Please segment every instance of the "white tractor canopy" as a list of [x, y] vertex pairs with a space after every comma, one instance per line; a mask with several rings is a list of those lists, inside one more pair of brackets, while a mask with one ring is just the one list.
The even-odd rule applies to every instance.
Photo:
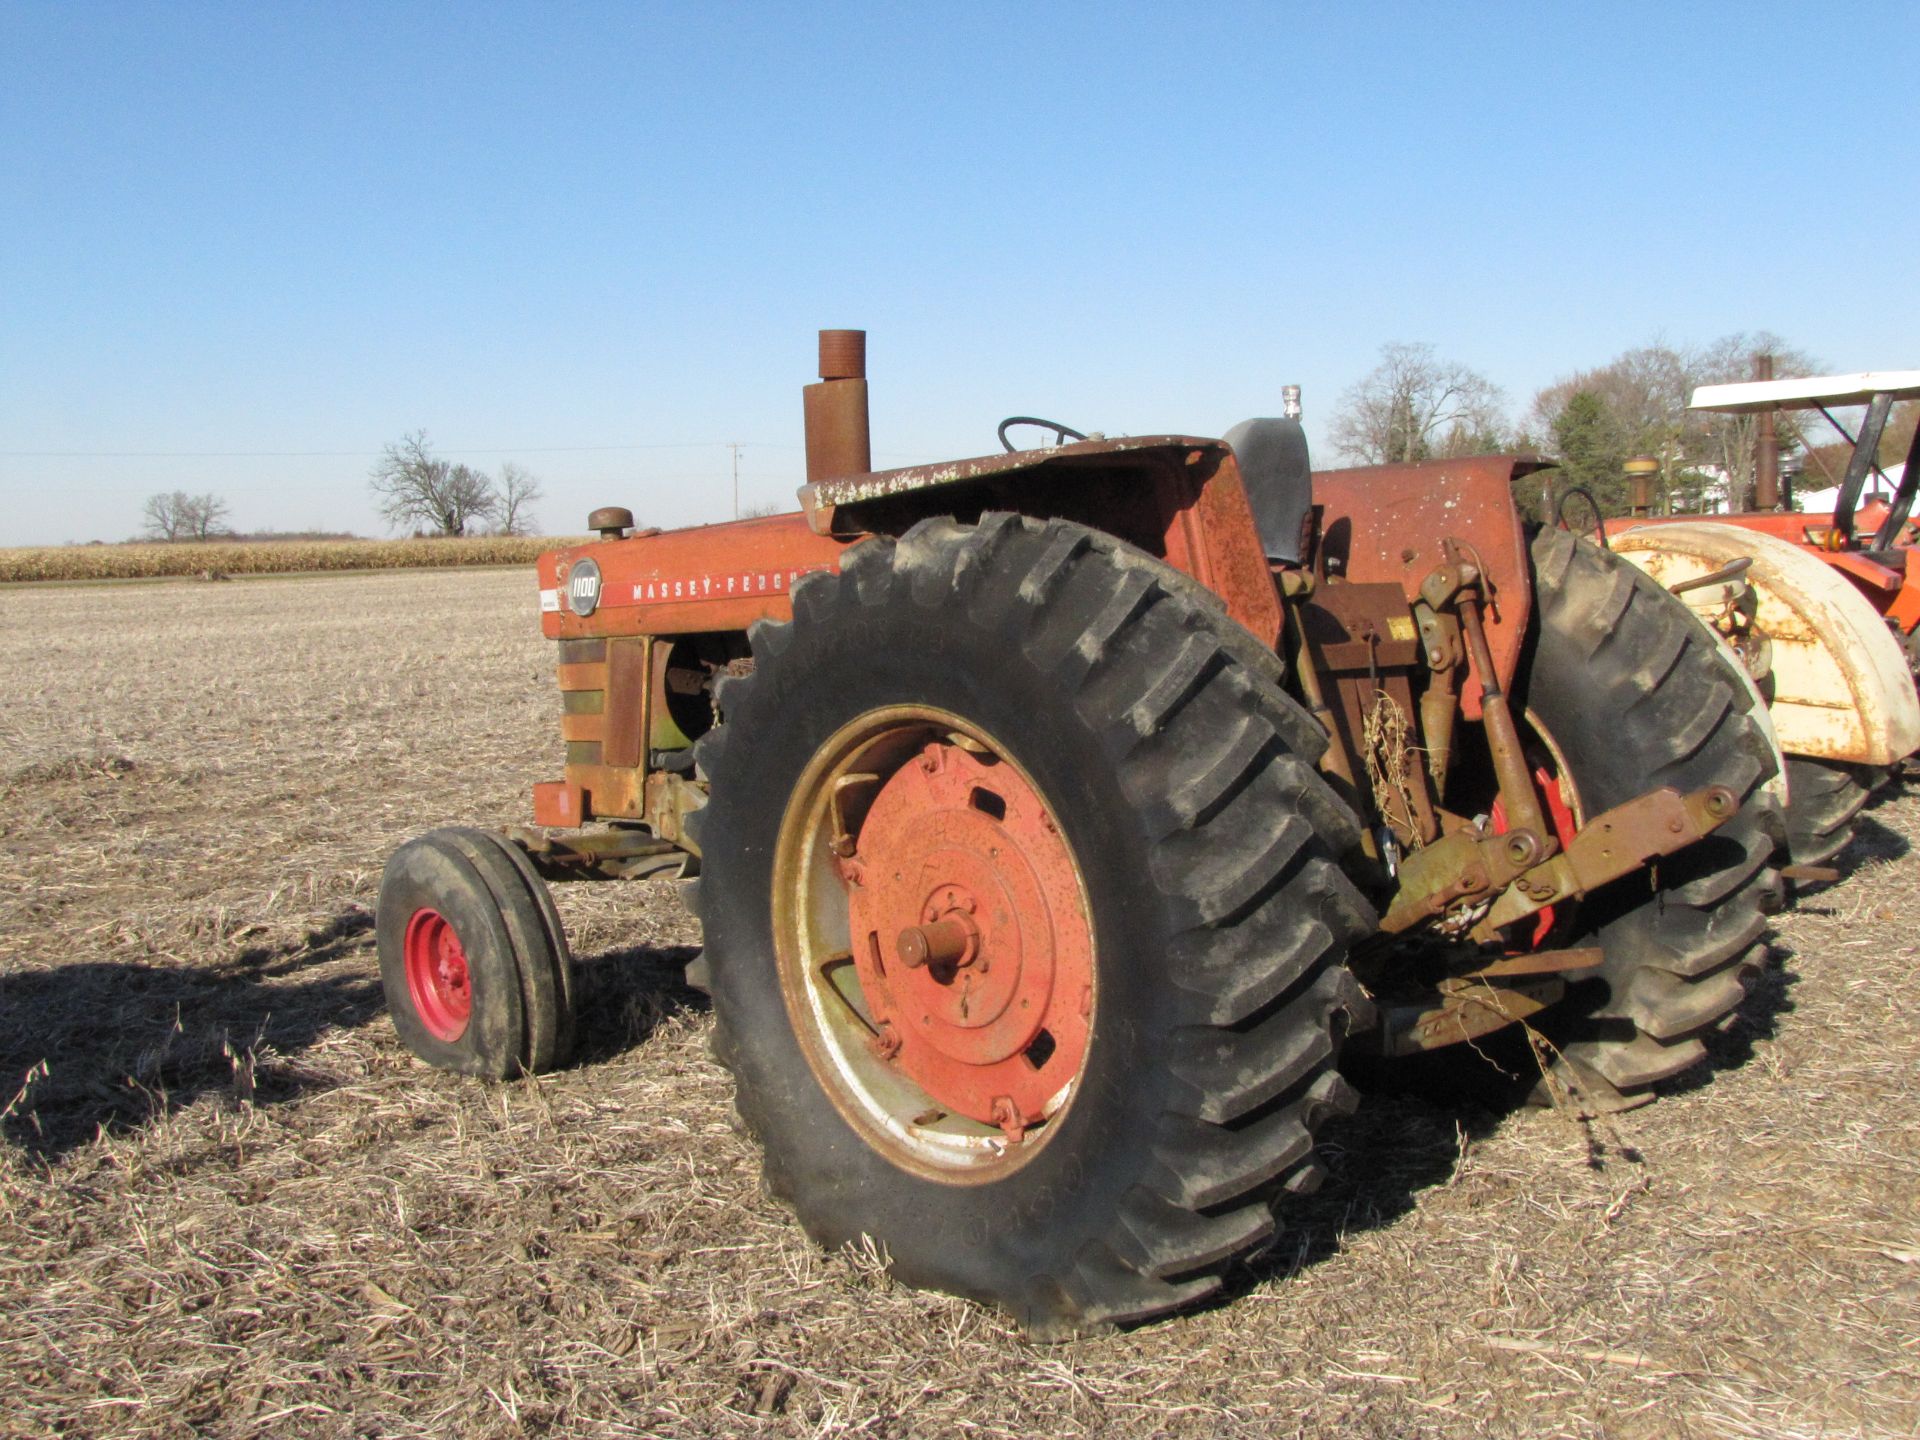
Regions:
[[1920, 370], [1886, 370], [1817, 377], [1800, 377], [1699, 386], [1695, 390], [1689, 408], [1724, 413], [1743, 413], [1787, 409], [1817, 409], [1868, 404], [1884, 393], [1896, 401], [1920, 397]]
[[[1850, 549], [1854, 547], [1854, 515], [1867, 474], [1878, 470], [1877, 455], [1894, 403], [1920, 396], [1920, 370], [1884, 370], [1829, 376], [1762, 380], [1696, 387], [1691, 409], [1724, 413], [1746, 413], [1782, 410], [1818, 410], [1854, 449], [1834, 502], [1833, 527]], [[1889, 551], [1898, 543], [1915, 502], [1920, 473], [1914, 461], [1920, 454], [1920, 433], [1915, 433], [1901, 483], [1896, 487], [1885, 519], [1865, 548], [1871, 551]], [[1857, 433], [1851, 432], [1833, 413], [1834, 407], [1867, 406]]]

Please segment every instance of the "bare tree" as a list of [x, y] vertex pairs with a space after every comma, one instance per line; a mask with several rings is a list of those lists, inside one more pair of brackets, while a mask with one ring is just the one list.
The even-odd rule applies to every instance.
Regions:
[[535, 476], [513, 462], [502, 462], [494, 483], [495, 511], [498, 534], [510, 536], [531, 534], [536, 532], [537, 520], [530, 506], [544, 497], [544, 490]]
[[369, 478], [381, 514], [395, 529], [410, 526], [426, 528], [445, 536], [465, 535], [469, 526], [495, 515], [499, 502], [493, 483], [485, 473], [433, 455], [424, 431], [416, 431], [389, 445]]
[[[1632, 455], [1651, 455], [1662, 462], [1664, 492], [1670, 497], [1686, 493], [1694, 504], [1704, 500], [1702, 468], [1724, 475], [1727, 494], [1737, 507], [1752, 486], [1755, 416], [1692, 412], [1687, 407], [1697, 385], [1751, 379], [1754, 354], [1772, 353], [1782, 374], [1805, 374], [1818, 368], [1812, 358], [1768, 332], [1728, 335], [1704, 347], [1674, 347], [1657, 341], [1622, 353], [1608, 364], [1569, 375], [1536, 393], [1528, 426], [1537, 435], [1554, 437], [1555, 454], [1562, 453], [1568, 403], [1580, 396], [1590, 397], [1600, 408], [1598, 419], [1615, 439], [1610, 451], [1618, 461]], [[1789, 412], [1778, 417], [1782, 446], [1797, 443], [1800, 434]], [[1624, 485], [1615, 473], [1606, 483], [1624, 495]]]
[[1394, 343], [1383, 346], [1381, 363], [1343, 396], [1331, 427], [1331, 437], [1340, 455], [1365, 464], [1421, 460], [1439, 454], [1464, 454], [1501, 448], [1504, 441], [1504, 392], [1476, 371], [1438, 356], [1430, 344]]
[[[1703, 460], [1717, 466], [1727, 476], [1729, 508], [1738, 511], [1749, 507], [1755, 477], [1754, 464], [1759, 417], [1754, 414], [1694, 413], [1690, 419]], [[1786, 376], [1816, 373], [1819, 367], [1812, 357], [1769, 332], [1731, 334], [1696, 351], [1690, 356], [1695, 385], [1752, 380], [1754, 356], [1765, 353], [1774, 356], [1776, 374]], [[1782, 451], [1802, 443], [1801, 427], [1793, 411], [1776, 414], [1776, 433]]]
[[181, 490], [150, 496], [143, 509], [145, 533], [154, 538], [169, 541], [188, 539], [202, 540], [225, 533], [229, 510], [226, 502], [212, 493], [190, 495]]

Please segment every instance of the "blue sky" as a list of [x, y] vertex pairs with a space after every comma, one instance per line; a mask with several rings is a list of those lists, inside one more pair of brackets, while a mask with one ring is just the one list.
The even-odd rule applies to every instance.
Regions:
[[0, 545], [133, 535], [145, 496], [174, 488], [223, 494], [241, 528], [340, 528], [379, 534], [365, 478], [382, 445], [413, 429], [482, 468], [514, 458], [544, 480], [544, 528], [572, 531], [595, 504], [628, 503], [646, 524], [690, 524], [730, 513], [728, 440], [739, 440], [746, 503], [788, 502], [802, 472], [799, 387], [812, 377], [816, 328], [868, 328], [877, 464], [985, 453], [1003, 414], [1037, 413], [1112, 432], [1219, 432], [1300, 383], [1317, 422], [1391, 341], [1425, 341], [1494, 378], [1520, 407], [1541, 384], [1659, 336], [1681, 343], [1769, 327], [1836, 369], [1920, 365], [1920, 209], [1910, 177], [1920, 6], [1682, 5], [133, 5], [0, 2]]

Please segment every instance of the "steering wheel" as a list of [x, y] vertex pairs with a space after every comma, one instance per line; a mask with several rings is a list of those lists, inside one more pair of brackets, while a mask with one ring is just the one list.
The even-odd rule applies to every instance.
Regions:
[[1083, 441], [1087, 439], [1086, 435], [1061, 423], [1030, 416], [1013, 416], [1001, 421], [998, 430], [998, 437], [1007, 452], [1016, 452], [1018, 448], [1008, 438], [1008, 430], [1017, 426], [1031, 426], [1054, 432], [1058, 443], [1065, 444], [1068, 440]]

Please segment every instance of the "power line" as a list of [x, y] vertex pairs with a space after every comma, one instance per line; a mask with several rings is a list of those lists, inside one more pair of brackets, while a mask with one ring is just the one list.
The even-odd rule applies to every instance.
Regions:
[[[0, 458], [196, 458], [375, 458], [386, 452], [363, 450], [257, 451], [166, 451], [0, 450]], [[798, 450], [800, 446], [770, 442], [727, 442], [712, 441], [648, 444], [557, 446], [434, 447], [439, 454], [533, 454], [631, 452], [717, 448], [746, 448]]]

